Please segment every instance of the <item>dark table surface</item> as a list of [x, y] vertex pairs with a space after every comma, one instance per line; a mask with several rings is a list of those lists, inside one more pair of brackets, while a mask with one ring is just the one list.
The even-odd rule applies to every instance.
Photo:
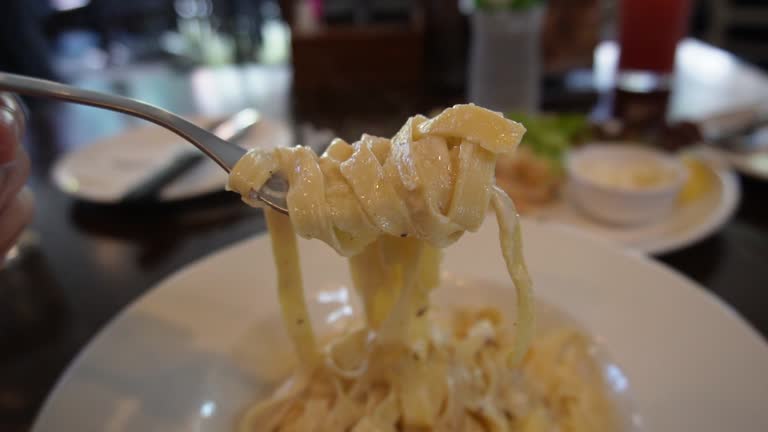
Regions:
[[[192, 261], [239, 240], [262, 232], [265, 226], [259, 211], [243, 206], [235, 196], [223, 193], [177, 204], [127, 208], [115, 208], [80, 202], [55, 189], [48, 175], [53, 162], [64, 153], [140, 123], [124, 116], [85, 107], [54, 104], [32, 106], [29, 143], [35, 168], [29, 184], [37, 199], [37, 214], [31, 230], [38, 242], [24, 257], [0, 273], [0, 431], [28, 431], [44, 399], [75, 355], [115, 314], [162, 279]], [[455, 98], [389, 92], [375, 98], [333, 100], [317, 96], [291, 96], [289, 71], [284, 67], [248, 66], [179, 72], [162, 65], [143, 65], [81, 78], [79, 85], [133, 96], [178, 112], [217, 115], [254, 105], [270, 116], [289, 121], [310, 121], [346, 137], [359, 136], [363, 131], [390, 136], [408, 115], [459, 101]], [[768, 335], [768, 210], [768, 183], [742, 178], [743, 200], [732, 220], [718, 232], [696, 244], [657, 258], [693, 279], [732, 306], [764, 335]], [[676, 118], [700, 118], [720, 110], [757, 103], [768, 91], [768, 78], [757, 70], [701, 43], [686, 42], [689, 55], [680, 62], [680, 84], [671, 99], [669, 115]], [[601, 47], [596, 76], [588, 86], [599, 88], [611, 84], [606, 80], [615, 54], [609, 44]], [[581, 109], [590, 109], [589, 98], [555, 98], [543, 101], [548, 108], [557, 109], [562, 101], [580, 101]]]

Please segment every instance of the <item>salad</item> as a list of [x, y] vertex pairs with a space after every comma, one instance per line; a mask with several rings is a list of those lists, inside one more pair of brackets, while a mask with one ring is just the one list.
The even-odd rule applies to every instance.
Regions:
[[497, 182], [517, 204], [520, 211], [525, 213], [550, 203], [556, 199], [564, 179], [563, 160], [567, 152], [573, 146], [591, 138], [591, 124], [585, 115], [568, 113], [535, 115], [512, 112], [505, 115], [523, 124], [527, 131], [516, 154], [503, 156], [498, 159], [496, 171]]

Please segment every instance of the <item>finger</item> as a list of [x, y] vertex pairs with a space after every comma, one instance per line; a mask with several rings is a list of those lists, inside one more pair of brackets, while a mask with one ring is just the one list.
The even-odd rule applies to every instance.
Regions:
[[13, 125], [15, 120], [10, 112], [0, 108], [0, 164], [8, 163], [14, 160], [17, 147], [18, 147], [18, 140]]
[[24, 232], [24, 226], [18, 232], [12, 239], [7, 246], [0, 246], [0, 270], [2, 270], [6, 263], [9, 257], [9, 253], [13, 248], [17, 246]]
[[21, 135], [25, 128], [25, 112], [22, 104], [19, 98], [13, 94], [5, 92], [0, 92], [0, 107], [6, 111], [11, 113], [15, 120], [15, 124], [17, 135]]
[[30, 169], [30, 162], [26, 152], [18, 148], [16, 160], [4, 165], [0, 165], [0, 213], [6, 207], [19, 192], [26, 182]]
[[0, 212], [0, 252], [0, 257], [4, 257], [7, 252], [11, 249], [24, 229], [31, 221], [34, 211], [34, 202], [31, 194], [25, 190], [16, 197], [8, 206], [4, 211]]
[[24, 114], [20, 104], [14, 96], [7, 93], [0, 93], [0, 164], [6, 163], [13, 160], [17, 151], [17, 147], [20, 143], [22, 138], [25, 125]]

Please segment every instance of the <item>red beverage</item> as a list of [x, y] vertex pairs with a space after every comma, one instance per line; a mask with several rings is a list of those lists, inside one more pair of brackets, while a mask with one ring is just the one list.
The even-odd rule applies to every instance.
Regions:
[[687, 32], [692, 0], [622, 0], [620, 7], [620, 33], [619, 37], [620, 53], [619, 70], [649, 71], [664, 74], [672, 73], [674, 66], [675, 53], [678, 42]]

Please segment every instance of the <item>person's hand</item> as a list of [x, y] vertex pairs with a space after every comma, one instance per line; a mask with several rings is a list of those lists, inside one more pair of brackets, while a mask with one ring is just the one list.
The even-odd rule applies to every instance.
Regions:
[[15, 97], [6, 93], [0, 93], [0, 267], [2, 265], [5, 255], [16, 242], [26, 225], [30, 222], [33, 212], [33, 204], [31, 195], [22, 189], [29, 174], [30, 164], [28, 156], [21, 147], [21, 141], [25, 123], [22, 109]]

